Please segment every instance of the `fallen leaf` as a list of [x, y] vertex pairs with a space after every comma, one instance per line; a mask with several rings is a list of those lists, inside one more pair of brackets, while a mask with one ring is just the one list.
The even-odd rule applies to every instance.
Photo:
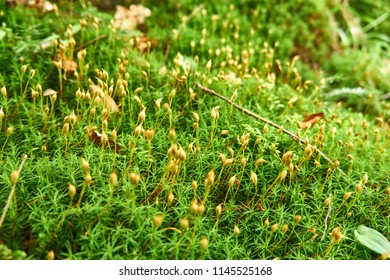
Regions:
[[298, 122], [298, 124], [299, 128], [306, 129], [311, 127], [317, 123], [317, 122], [323, 118], [324, 118], [324, 113], [322, 112], [314, 114], [313, 114], [307, 117], [302, 121], [304, 122]]
[[89, 132], [90, 141], [91, 141], [96, 144], [99, 145], [101, 144], [101, 136], [102, 136], [98, 131], [94, 130]]
[[98, 96], [102, 98], [105, 95], [102, 89], [98, 86], [94, 84], [90, 84], [89, 87], [89, 89], [91, 93], [94, 97]]
[[109, 105], [111, 112], [117, 112], [119, 111], [119, 107], [118, 106], [114, 100], [110, 95], [106, 94], [105, 96], [107, 104]]
[[98, 96], [102, 98], [104, 98], [106, 106], [107, 104], [111, 112], [118, 112], [119, 110], [119, 106], [118, 106], [113, 98], [102, 90], [99, 86], [94, 84], [90, 84], [89, 87], [89, 89], [92, 95], [94, 96]]
[[147, 37], [143, 36], [139, 36], [141, 37], [135, 37], [135, 46], [138, 50], [140, 53], [144, 53], [149, 50], [152, 49], [156, 48], [157, 44], [157, 40], [155, 39], [151, 39]]
[[[96, 130], [91, 130], [90, 129], [89, 134], [90, 141], [99, 146], [101, 146], [102, 145], [101, 140], [102, 135]], [[111, 149], [114, 150], [115, 150], [116, 153], [120, 153], [122, 147], [118, 144], [116, 144], [113, 140], [109, 139], [109, 144]]]
[[72, 60], [73, 59], [64, 59], [62, 62], [62, 67], [65, 71], [69, 73], [70, 72], [72, 72], [76, 71], [78, 66], [77, 62]]

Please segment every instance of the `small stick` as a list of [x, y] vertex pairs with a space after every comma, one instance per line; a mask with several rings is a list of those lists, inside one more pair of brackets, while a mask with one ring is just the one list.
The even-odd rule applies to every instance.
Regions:
[[87, 42], [84, 44], [76, 48], [75, 50], [78, 51], [95, 42], [99, 40], [103, 39], [107, 37], [107, 35], [102, 35], [100, 36], [95, 38], [88, 42]]
[[327, 214], [324, 220], [324, 231], [322, 236], [320, 240], [321, 242], [325, 237], [325, 236], [327, 228], [327, 223], [329, 216], [331, 212], [331, 199], [332, 195], [330, 194], [329, 196], [330, 200], [329, 202]]
[[[11, 200], [14, 194], [16, 186], [17, 180], [13, 183], [13, 185], [10, 193], [6, 204], [3, 211], [0, 221], [0, 230], [1, 228], [3, 223], [7, 212], [11, 202]], [[19, 176], [21, 171], [25, 162], [26, 162], [28, 156], [25, 154], [23, 158], [22, 162], [17, 172], [19, 178]]]
[[[230, 100], [223, 96], [208, 88], [201, 85], [201, 84], [197, 83], [197, 85], [201, 90], [219, 98], [223, 100], [236, 108], [246, 114], [267, 124], [277, 129], [290, 136], [293, 140], [297, 142], [300, 147], [303, 148], [302, 144], [305, 144], [305, 140], [304, 140], [288, 130], [277, 124], [248, 110], [242, 107]], [[334, 167], [334, 163], [322, 152], [315, 146], [312, 145], [312, 148], [319, 154], [330, 164]], [[337, 168], [344, 176], [345, 174], [340, 168]]]

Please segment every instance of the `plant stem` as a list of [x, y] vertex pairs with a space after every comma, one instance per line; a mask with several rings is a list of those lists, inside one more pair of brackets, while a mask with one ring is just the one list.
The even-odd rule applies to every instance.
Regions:
[[[17, 184], [16, 180], [13, 185], [10, 193], [6, 204], [3, 211], [2, 215], [0, 219], [0, 230], [1, 228], [3, 223], [7, 212], [11, 202], [11, 200], [14, 195], [16, 187], [16, 182]], [[28, 156], [25, 154], [22, 161], [21, 165], [19, 166], [18, 173], [18, 178], [19, 176], [21, 171], [25, 162], [26, 162]]]

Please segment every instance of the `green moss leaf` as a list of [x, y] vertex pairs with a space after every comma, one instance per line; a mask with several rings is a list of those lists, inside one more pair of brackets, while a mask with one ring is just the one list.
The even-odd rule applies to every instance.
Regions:
[[360, 225], [354, 232], [358, 240], [364, 245], [379, 254], [388, 254], [388, 258], [390, 258], [390, 243], [382, 234], [375, 230], [367, 227], [363, 225]]

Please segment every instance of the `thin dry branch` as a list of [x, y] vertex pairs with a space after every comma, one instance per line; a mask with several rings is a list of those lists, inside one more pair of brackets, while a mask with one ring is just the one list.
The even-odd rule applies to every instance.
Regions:
[[[231, 105], [249, 116], [250, 116], [279, 130], [288, 135], [295, 141], [298, 143], [299, 147], [303, 148], [305, 147], [301, 144], [305, 144], [305, 140], [299, 137], [293, 133], [279, 125], [271, 121], [252, 112], [240, 106], [227, 98], [208, 88], [201, 85], [201, 84], [197, 83], [197, 86], [203, 91], [219, 98], [223, 100]], [[334, 167], [335, 165], [328, 157], [315, 146], [312, 145], [313, 150], [316, 152], [326, 160], [330, 165]], [[345, 174], [341, 169], [337, 167], [338, 171], [339, 170], [344, 176]]]
[[320, 240], [321, 241], [325, 238], [327, 227], [328, 219], [331, 212], [331, 200], [332, 196], [330, 193], [329, 198], [329, 202], [327, 214], [324, 220], [324, 231], [322, 236]]
[[107, 35], [102, 35], [100, 36], [99, 36], [84, 44], [80, 46], [75, 49], [77, 51], [79, 51], [87, 47], [87, 46], [92, 44], [97, 41], [108, 37]]

